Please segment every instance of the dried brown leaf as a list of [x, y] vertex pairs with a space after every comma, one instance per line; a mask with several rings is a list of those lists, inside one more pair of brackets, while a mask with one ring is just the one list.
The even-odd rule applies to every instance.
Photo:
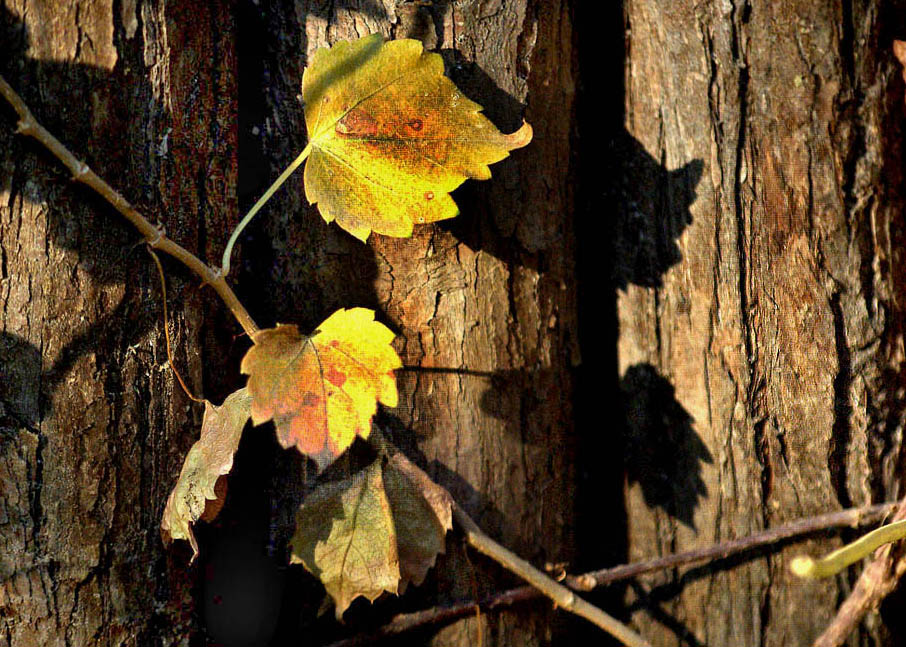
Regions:
[[225, 482], [218, 485], [218, 480], [231, 470], [243, 429], [250, 416], [251, 408], [251, 398], [246, 388], [242, 388], [227, 397], [222, 405], [216, 406], [205, 400], [205, 409], [200, 438], [189, 450], [179, 477], [167, 501], [161, 524], [162, 535], [166, 541], [177, 539], [187, 539], [193, 548], [193, 561], [198, 553], [198, 546], [191, 527], [204, 514], [206, 519], [211, 519], [219, 512], [225, 492]]

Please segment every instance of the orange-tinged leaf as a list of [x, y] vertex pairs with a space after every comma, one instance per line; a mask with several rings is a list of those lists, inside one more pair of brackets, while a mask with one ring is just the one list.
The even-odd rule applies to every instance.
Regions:
[[282, 325], [259, 332], [253, 336], [254, 345], [242, 360], [241, 371], [249, 375], [248, 388], [252, 396], [251, 417], [255, 425], [274, 420], [279, 443], [286, 448], [294, 446], [317, 462], [321, 470], [350, 446], [356, 436], [368, 437], [378, 401], [390, 407], [397, 405], [397, 391], [393, 371], [402, 365], [391, 344], [394, 334], [381, 323], [374, 321], [374, 311], [364, 308], [340, 309], [322, 323], [311, 337], [302, 336], [295, 325]]
[[396, 593], [400, 579], [395, 532], [389, 501], [383, 487], [381, 461], [379, 460], [364, 470], [345, 480], [325, 484], [310, 493], [298, 511], [296, 529], [291, 542], [291, 563], [301, 563], [322, 582], [335, 603], [336, 613], [338, 620], [354, 599], [361, 596], [373, 601], [384, 592]]
[[206, 400], [200, 438], [189, 450], [177, 482], [168, 499], [163, 515], [161, 527], [165, 539], [187, 539], [193, 548], [193, 561], [198, 553], [198, 546], [190, 525], [204, 515], [206, 520], [212, 519], [220, 509], [225, 491], [223, 482], [218, 486], [218, 479], [230, 471], [243, 429], [250, 416], [252, 398], [245, 387], [227, 397], [222, 405], [216, 407]]
[[378, 33], [354, 41], [338, 43], [328, 49], [317, 50], [303, 76], [302, 89], [311, 152], [305, 168], [305, 191], [309, 202], [317, 204], [325, 222], [337, 221], [338, 225], [364, 242], [371, 231], [397, 237], [410, 237], [414, 223], [432, 222], [455, 216], [459, 212], [449, 193], [468, 178], [487, 179], [491, 176], [488, 165], [505, 158], [510, 150], [527, 145], [533, 135], [527, 123], [515, 133], [504, 136], [481, 112], [481, 106], [466, 98], [445, 75], [441, 56], [424, 51], [419, 40], [384, 41]]
[[438, 554], [445, 551], [445, 533], [452, 528], [452, 499], [449, 492], [432, 481], [422, 472], [415, 470], [410, 462], [395, 454], [388, 462], [384, 470], [384, 485], [391, 507], [397, 539], [397, 547], [401, 580], [398, 593], [402, 594], [410, 580], [416, 587], [423, 582], [429, 569], [434, 566]]

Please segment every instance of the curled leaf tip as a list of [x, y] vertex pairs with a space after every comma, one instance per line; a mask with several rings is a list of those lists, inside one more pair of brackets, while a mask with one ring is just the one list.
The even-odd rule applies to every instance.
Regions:
[[533, 135], [533, 129], [527, 121], [523, 121], [522, 125], [516, 132], [504, 136], [507, 141], [509, 148], [512, 150], [524, 147], [532, 141]]
[[216, 406], [205, 400], [205, 410], [200, 437], [187, 454], [177, 482], [169, 496], [162, 516], [161, 529], [162, 538], [167, 544], [176, 539], [189, 540], [193, 553], [190, 561], [194, 561], [200, 550], [191, 527], [199, 519], [210, 521], [220, 512], [226, 495], [226, 482], [223, 477], [230, 472], [244, 426], [250, 416], [251, 399], [246, 389], [242, 388], [227, 397], [222, 405]]

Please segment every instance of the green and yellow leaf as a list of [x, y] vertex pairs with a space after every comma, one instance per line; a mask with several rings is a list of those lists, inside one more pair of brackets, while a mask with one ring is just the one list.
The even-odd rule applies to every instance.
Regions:
[[423, 582], [430, 568], [434, 566], [437, 555], [444, 552], [446, 532], [452, 528], [452, 498], [446, 490], [427, 478], [425, 474], [412, 469], [412, 465], [397, 454], [390, 459], [384, 470], [384, 485], [391, 507], [396, 532], [401, 580], [399, 594], [403, 593], [409, 582], [418, 587]]
[[200, 438], [189, 450], [177, 482], [168, 499], [162, 518], [161, 529], [165, 540], [186, 539], [191, 543], [194, 560], [198, 553], [198, 546], [191, 527], [199, 518], [212, 519], [222, 506], [225, 493], [223, 480], [218, 486], [218, 479], [230, 472], [243, 429], [251, 414], [251, 396], [245, 387], [227, 397], [222, 405], [216, 407], [206, 400]]
[[504, 159], [509, 151], [529, 144], [533, 129], [526, 123], [514, 134], [504, 135], [482, 114], [482, 107], [466, 98], [445, 75], [441, 56], [423, 51], [421, 43], [413, 39], [384, 42], [378, 33], [350, 42], [337, 43], [331, 48], [317, 50], [303, 76], [302, 88], [310, 150], [304, 176], [306, 196], [311, 203], [316, 203], [325, 221], [334, 222], [364, 242], [371, 231], [395, 237], [410, 237], [414, 223], [432, 222], [456, 216], [459, 209], [448, 194], [468, 178], [487, 179], [491, 176], [488, 165]]
[[384, 592], [402, 594], [409, 582], [420, 585], [439, 554], [444, 552], [446, 532], [452, 527], [452, 500], [448, 492], [431, 481], [397, 454], [386, 462], [379, 458], [366, 469], [345, 480], [321, 485], [309, 495], [298, 511], [296, 529], [291, 543], [293, 563], [300, 563], [321, 580], [334, 601], [338, 619], [356, 597], [363, 596], [372, 601]]
[[393, 371], [402, 365], [391, 345], [394, 334], [381, 323], [374, 321], [374, 311], [364, 308], [340, 309], [321, 324], [311, 337], [302, 336], [295, 325], [279, 325], [275, 328], [261, 331], [253, 337], [254, 345], [242, 360], [241, 371], [249, 375], [248, 388], [252, 398], [251, 417], [255, 425], [274, 420], [279, 443], [286, 448], [294, 446], [317, 462], [322, 470], [350, 446], [356, 436], [368, 437], [378, 401], [390, 407], [397, 405], [397, 391]]
[[389, 501], [384, 490], [381, 463], [380, 459], [366, 469], [342, 481], [324, 484], [309, 495], [298, 511], [296, 529], [291, 542], [291, 563], [302, 563], [306, 569], [320, 579], [335, 603], [336, 614], [339, 619], [355, 598], [362, 596], [373, 601], [384, 592], [396, 593], [400, 579], [395, 530]]

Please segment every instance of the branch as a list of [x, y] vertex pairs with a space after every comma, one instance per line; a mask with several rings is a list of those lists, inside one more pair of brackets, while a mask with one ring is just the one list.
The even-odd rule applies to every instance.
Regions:
[[459, 505], [454, 503], [453, 514], [458, 524], [463, 528], [468, 543], [478, 551], [496, 561], [505, 568], [525, 580], [561, 607], [588, 620], [615, 637], [628, 647], [644, 647], [650, 645], [646, 640], [610, 615], [579, 597], [568, 588], [560, 584], [486, 535]]
[[[800, 519], [787, 524], [745, 537], [716, 544], [703, 548], [631, 564], [627, 564], [574, 576], [566, 576], [565, 583], [572, 589], [585, 591], [648, 573], [704, 561], [712, 561], [784, 541], [835, 528], [863, 526], [880, 521], [897, 508], [898, 503], [882, 503]], [[542, 593], [531, 586], [524, 586], [490, 595], [480, 600], [469, 600], [396, 616], [388, 623], [371, 632], [363, 633], [333, 643], [328, 647], [355, 647], [361, 645], [370, 645], [377, 640], [435, 624], [442, 624], [475, 614], [476, 610], [486, 612], [542, 597]], [[835, 643], [817, 644], [813, 647], [835, 647]]]
[[162, 228], [154, 225], [141, 214], [120, 194], [71, 153], [68, 148], [37, 122], [25, 102], [0, 75], [0, 93], [18, 115], [17, 133], [34, 138], [58, 159], [71, 172], [73, 179], [86, 185], [102, 197], [135, 226], [150, 247], [171, 255], [197, 275], [206, 283], [211, 285], [235, 317], [247, 334], [252, 335], [259, 329], [219, 271], [215, 271], [193, 254], [167, 237]]

